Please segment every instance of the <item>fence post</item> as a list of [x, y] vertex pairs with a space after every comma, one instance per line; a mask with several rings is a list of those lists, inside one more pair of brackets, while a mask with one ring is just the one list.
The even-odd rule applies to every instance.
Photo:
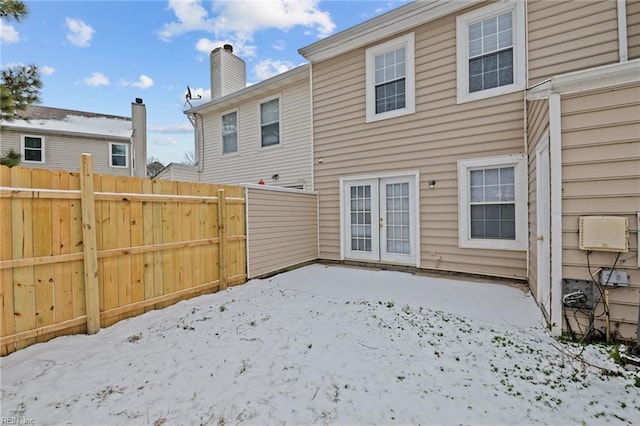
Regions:
[[225, 290], [227, 287], [227, 282], [226, 253], [227, 248], [226, 233], [227, 233], [226, 226], [226, 220], [227, 216], [226, 211], [226, 206], [225, 193], [224, 189], [219, 189], [218, 192], [217, 202], [218, 220], [218, 273], [220, 285], [220, 290]]
[[80, 175], [83, 240], [84, 268], [85, 299], [87, 323], [87, 334], [96, 334], [100, 329], [99, 294], [97, 251], [95, 220], [95, 205], [93, 175], [92, 158], [91, 154], [82, 154], [81, 159], [81, 171]]

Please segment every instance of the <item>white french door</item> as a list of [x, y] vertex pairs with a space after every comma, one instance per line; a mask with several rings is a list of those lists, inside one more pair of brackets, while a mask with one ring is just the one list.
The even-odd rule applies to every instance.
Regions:
[[417, 212], [416, 175], [366, 179], [343, 180], [343, 239], [344, 257], [348, 259], [376, 261], [415, 265], [418, 258], [417, 253], [418, 217]]

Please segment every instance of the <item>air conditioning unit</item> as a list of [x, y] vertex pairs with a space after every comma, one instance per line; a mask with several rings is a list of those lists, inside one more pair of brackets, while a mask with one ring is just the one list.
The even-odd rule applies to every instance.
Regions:
[[628, 252], [628, 220], [626, 217], [612, 216], [583, 216], [579, 218], [579, 248], [583, 250], [612, 252]]

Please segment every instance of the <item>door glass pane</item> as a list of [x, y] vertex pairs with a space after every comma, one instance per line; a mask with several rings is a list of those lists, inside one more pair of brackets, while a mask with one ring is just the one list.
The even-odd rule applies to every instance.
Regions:
[[370, 185], [355, 185], [350, 188], [350, 193], [351, 209], [350, 213], [351, 221], [351, 251], [358, 251], [371, 252], [372, 223], [371, 206], [371, 189]]
[[394, 184], [387, 184], [385, 189], [387, 210], [386, 219], [386, 252], [396, 254], [410, 254], [409, 191], [409, 184], [406, 182]]

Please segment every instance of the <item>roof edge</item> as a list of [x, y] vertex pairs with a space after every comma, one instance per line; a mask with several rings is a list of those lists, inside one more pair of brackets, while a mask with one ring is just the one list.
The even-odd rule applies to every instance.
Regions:
[[301, 55], [312, 62], [321, 61], [360, 47], [450, 14], [480, 2], [482, 0], [433, 0], [431, 1], [415, 1], [340, 32], [297, 50]]
[[[267, 88], [272, 85], [277, 87], [279, 83], [284, 83], [288, 80], [298, 81], [304, 78], [303, 74], [309, 74], [310, 64], [307, 63], [291, 69], [285, 72], [274, 76], [254, 84], [222, 97], [183, 111], [184, 114], [191, 114], [200, 112], [220, 105], [250, 97], [252, 92]], [[299, 75], [302, 78], [296, 79]]]
[[536, 100], [546, 99], [552, 94], [569, 94], [600, 89], [634, 83], [640, 83], [640, 59], [636, 59], [631, 61], [621, 62], [583, 70], [568, 73], [555, 76], [527, 90], [527, 100], [531, 101]]

